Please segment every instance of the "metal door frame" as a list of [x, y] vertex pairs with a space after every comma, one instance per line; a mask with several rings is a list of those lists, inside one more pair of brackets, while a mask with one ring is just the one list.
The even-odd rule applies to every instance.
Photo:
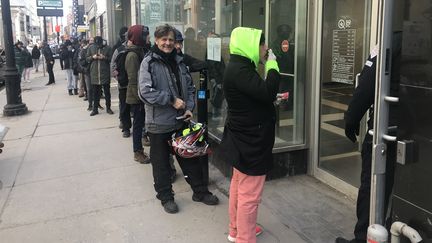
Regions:
[[[306, 93], [307, 97], [311, 97], [309, 106], [310, 108], [309, 117], [305, 117], [309, 122], [308, 127], [310, 132], [308, 136], [310, 143], [310, 149], [308, 155], [308, 173], [319, 180], [341, 192], [354, 200], [357, 198], [358, 188], [355, 187], [339, 178], [324, 170], [319, 167], [319, 145], [320, 123], [321, 85], [321, 69], [322, 37], [323, 15], [323, 0], [310, 0], [309, 8], [308, 25], [308, 50], [314, 50], [307, 55], [309, 61], [307, 66], [308, 80], [311, 80], [310, 84], [311, 86]], [[378, 28], [376, 11], [378, 4], [378, 0], [372, 0], [370, 8], [370, 19], [369, 23], [370, 27], [369, 41], [369, 49], [375, 45], [377, 36]]]

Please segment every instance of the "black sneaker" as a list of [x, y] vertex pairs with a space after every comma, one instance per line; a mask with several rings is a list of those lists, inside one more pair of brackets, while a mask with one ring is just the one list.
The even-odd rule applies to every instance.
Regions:
[[199, 193], [201, 194], [194, 193], [192, 197], [192, 200], [197, 202], [201, 202], [207, 205], [215, 205], [219, 204], [219, 199], [214, 195], [209, 192], [205, 193]]
[[93, 107], [92, 106], [88, 106], [87, 111], [92, 111], [93, 109]]
[[170, 214], [174, 214], [178, 212], [179, 210], [177, 204], [173, 201], [175, 200], [171, 200], [167, 201], [162, 204], [164, 208], [165, 211]]
[[348, 240], [344, 238], [340, 237], [338, 237], [337, 239], [336, 237], [335, 243], [366, 243], [366, 240], [358, 240], [356, 239]]
[[123, 136], [125, 138], [126, 138], [130, 137], [131, 133], [130, 135], [130, 130], [124, 130], [123, 133], [122, 137]]
[[98, 111], [93, 110], [90, 114], [90, 116], [93, 116], [98, 114]]
[[112, 108], [107, 107], [106, 111], [107, 113], [112, 115], [113, 114], [115, 113], [110, 109]]

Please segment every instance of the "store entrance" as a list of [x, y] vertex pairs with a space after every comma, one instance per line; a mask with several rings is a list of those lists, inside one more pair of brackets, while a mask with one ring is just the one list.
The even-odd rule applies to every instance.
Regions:
[[319, 156], [319, 168], [355, 187], [359, 186], [360, 182], [361, 160], [361, 142], [365, 133], [365, 121], [361, 125], [361, 132], [357, 142], [353, 143], [345, 137], [344, 126], [344, 112], [346, 111], [356, 85], [356, 76], [360, 72], [367, 57], [369, 48], [369, 37], [370, 1], [342, 0], [331, 0], [323, 2], [321, 78], [320, 107]]

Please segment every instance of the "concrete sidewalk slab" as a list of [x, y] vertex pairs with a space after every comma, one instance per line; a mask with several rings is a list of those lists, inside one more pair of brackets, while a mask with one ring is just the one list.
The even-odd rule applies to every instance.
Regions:
[[[222, 204], [216, 206], [209, 206], [191, 201], [192, 192], [189, 186], [182, 177], [180, 168], [173, 189], [181, 211], [175, 215], [166, 214], [155, 196], [151, 165], [142, 165], [133, 161], [132, 144], [131, 138], [126, 139], [121, 137], [121, 132], [118, 128], [118, 103], [116, 86], [112, 86], [112, 108], [116, 114], [108, 116], [103, 109], [98, 116], [90, 117], [86, 110], [88, 103], [75, 96], [67, 95], [64, 71], [56, 69], [56, 85], [44, 86], [48, 78], [36, 75], [33, 82], [23, 85], [23, 100], [32, 112], [23, 116], [11, 118], [1, 116], [0, 123], [5, 123], [12, 129], [6, 138], [5, 150], [0, 156], [0, 180], [5, 183], [0, 192], [0, 240], [7, 242], [184, 242], [226, 242], [228, 227], [228, 199], [226, 195], [226, 188], [220, 186], [220, 181], [227, 185], [230, 181], [210, 165], [211, 183], [210, 190], [216, 192]], [[280, 214], [264, 202], [259, 211], [258, 221], [265, 229], [264, 234], [258, 238], [258, 242], [310, 242], [311, 237], [305, 238], [294, 230], [300, 230], [287, 223]], [[3, 90], [0, 94], [0, 106], [5, 104], [5, 94]]]

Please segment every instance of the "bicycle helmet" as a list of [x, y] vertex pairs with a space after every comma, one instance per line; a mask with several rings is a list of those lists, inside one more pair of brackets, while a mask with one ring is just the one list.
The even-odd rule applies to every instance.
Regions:
[[192, 122], [189, 127], [178, 133], [173, 134], [171, 142], [171, 146], [173, 150], [173, 152], [181, 157], [186, 158], [190, 158], [203, 156], [210, 153], [210, 149], [208, 143], [204, 138], [204, 134], [206, 130], [206, 125], [199, 123], [192, 124]]

